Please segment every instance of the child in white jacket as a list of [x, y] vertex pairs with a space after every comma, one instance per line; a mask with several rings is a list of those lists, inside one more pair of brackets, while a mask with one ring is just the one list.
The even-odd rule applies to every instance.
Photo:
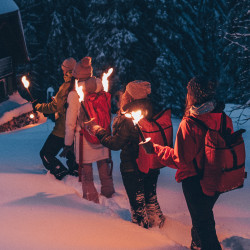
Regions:
[[[82, 157], [82, 166], [80, 166], [80, 178], [82, 182], [83, 198], [99, 204], [99, 196], [94, 184], [92, 163], [97, 162], [98, 171], [101, 184], [101, 194], [108, 198], [110, 198], [115, 191], [114, 189], [112, 175], [108, 162], [109, 162], [109, 149], [98, 143], [99, 144], [94, 144], [88, 141], [84, 135], [80, 137], [82, 118], [82, 110], [77, 92], [73, 89], [69, 94], [67, 99], [68, 105], [66, 115], [65, 146], [71, 146], [74, 142], [76, 161], [79, 165], [79, 158]], [[78, 80], [78, 86], [83, 86], [83, 91], [85, 95], [102, 91], [103, 89], [101, 79], [93, 77], [93, 69], [91, 65], [91, 57], [84, 57], [81, 61], [77, 63], [72, 73], [73, 77]], [[81, 153], [79, 148], [81, 138], [82, 148]], [[71, 84], [74, 84], [73, 80]]]

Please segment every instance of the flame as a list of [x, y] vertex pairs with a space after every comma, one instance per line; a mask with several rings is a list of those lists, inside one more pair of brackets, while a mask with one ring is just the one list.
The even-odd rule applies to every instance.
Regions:
[[31, 115], [30, 113], [30, 118], [33, 119], [35, 117], [33, 113]]
[[21, 79], [23, 84], [25, 88], [28, 88], [30, 83], [27, 79], [26, 76], [23, 76], [22, 79]]
[[108, 92], [108, 79], [107, 78], [112, 74], [113, 70], [113, 68], [110, 68], [107, 73], [103, 73], [102, 80], [102, 84], [105, 92]]
[[77, 93], [79, 96], [79, 101], [80, 103], [84, 100], [84, 96], [83, 89], [82, 91], [83, 86], [78, 86], [78, 81], [76, 78], [75, 83], [75, 88], [77, 92]]
[[137, 110], [139, 111], [133, 111], [130, 113], [126, 113], [125, 116], [129, 118], [132, 118], [134, 125], [138, 124], [138, 123], [143, 117], [142, 113], [141, 115], [141, 110]]

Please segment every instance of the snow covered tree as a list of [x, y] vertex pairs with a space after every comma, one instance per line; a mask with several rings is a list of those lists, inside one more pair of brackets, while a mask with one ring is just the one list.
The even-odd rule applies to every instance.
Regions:
[[[128, 71], [129, 67], [132, 67], [132, 61], [129, 57], [129, 51], [131, 47], [137, 40], [135, 35], [128, 27], [128, 18], [131, 18], [132, 22], [137, 23], [138, 13], [133, 11], [133, 1], [129, 0], [127, 1], [123, 0], [113, 1], [106, 0], [101, 1], [91, 0], [88, 6], [89, 14], [87, 19], [89, 27], [89, 33], [86, 40], [87, 54], [93, 58], [93, 65], [96, 75], [99, 76], [110, 67], [114, 67], [114, 72], [110, 79], [113, 80], [114, 84], [111, 88], [111, 92], [119, 89], [121, 84], [127, 82], [129, 78], [128, 75]], [[112, 81], [110, 81], [111, 85]]]
[[223, 1], [218, 1], [216, 5], [211, 1], [186, 1], [182, 0], [164, 1], [157, 1], [157, 5], [151, 0], [147, 1], [152, 4], [152, 8], [156, 7], [156, 19], [154, 33], [154, 40], [159, 52], [154, 71], [155, 79], [158, 79], [160, 84], [157, 93], [161, 97], [160, 101], [160, 105], [165, 106], [171, 105], [173, 112], [181, 116], [184, 109], [187, 82], [195, 75], [200, 74], [205, 74], [212, 78], [218, 78], [219, 74], [219, 69], [220, 59], [217, 52], [218, 36], [218, 28], [221, 24], [224, 11], [224, 7]]
[[228, 1], [228, 5], [229, 11], [227, 21], [224, 26], [222, 32], [222, 55], [224, 59], [223, 62], [223, 88], [221, 89], [221, 93], [224, 94], [227, 101], [231, 102], [235, 102], [243, 104], [249, 103], [250, 97], [250, 80], [250, 74], [249, 63], [250, 59], [249, 48], [250, 50], [249, 36], [250, 12], [249, 14], [250, 5], [249, 1], [241, 0], [243, 1]]

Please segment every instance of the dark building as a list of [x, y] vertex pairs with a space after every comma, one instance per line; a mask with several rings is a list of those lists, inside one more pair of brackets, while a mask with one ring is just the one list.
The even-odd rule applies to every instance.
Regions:
[[11, 0], [0, 0], [0, 102], [7, 100], [9, 95], [18, 90], [17, 89], [17, 84], [15, 70], [17, 65], [28, 63], [29, 59], [25, 39], [23, 29], [20, 13], [19, 9], [15, 2]]

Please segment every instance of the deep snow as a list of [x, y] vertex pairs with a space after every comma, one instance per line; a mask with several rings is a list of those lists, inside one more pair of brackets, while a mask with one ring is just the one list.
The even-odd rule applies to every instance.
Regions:
[[[0, 232], [0, 249], [8, 250], [23, 249], [41, 250], [64, 249], [176, 249], [185, 249], [190, 243], [190, 232], [191, 220], [185, 203], [180, 184], [174, 180], [175, 170], [168, 168], [162, 169], [158, 185], [158, 198], [163, 211], [167, 217], [166, 226], [163, 230], [156, 228], [146, 230], [130, 222], [129, 203], [122, 182], [119, 170], [119, 152], [112, 152], [114, 164], [113, 174], [116, 193], [112, 199], [100, 198], [101, 204], [95, 204], [81, 198], [81, 187], [77, 177], [68, 176], [60, 182], [44, 170], [39, 156], [39, 152], [45, 140], [55, 124], [48, 119], [44, 124], [29, 126], [19, 130], [0, 134], [0, 219], [1, 223]], [[225, 249], [243, 250], [250, 249], [250, 188], [249, 179], [246, 179], [244, 188], [223, 194], [216, 203], [214, 211], [219, 238]], [[250, 146], [249, 122], [239, 126], [248, 130], [244, 135], [247, 154], [246, 165], [249, 173], [250, 157], [248, 153]], [[94, 166], [95, 182], [99, 191], [100, 187], [96, 166]], [[176, 133], [180, 120], [173, 118], [174, 133]], [[231, 116], [236, 118], [238, 112], [233, 112]], [[231, 109], [232, 105], [227, 105], [227, 110]], [[248, 117], [250, 113], [248, 109], [247, 112]]]

